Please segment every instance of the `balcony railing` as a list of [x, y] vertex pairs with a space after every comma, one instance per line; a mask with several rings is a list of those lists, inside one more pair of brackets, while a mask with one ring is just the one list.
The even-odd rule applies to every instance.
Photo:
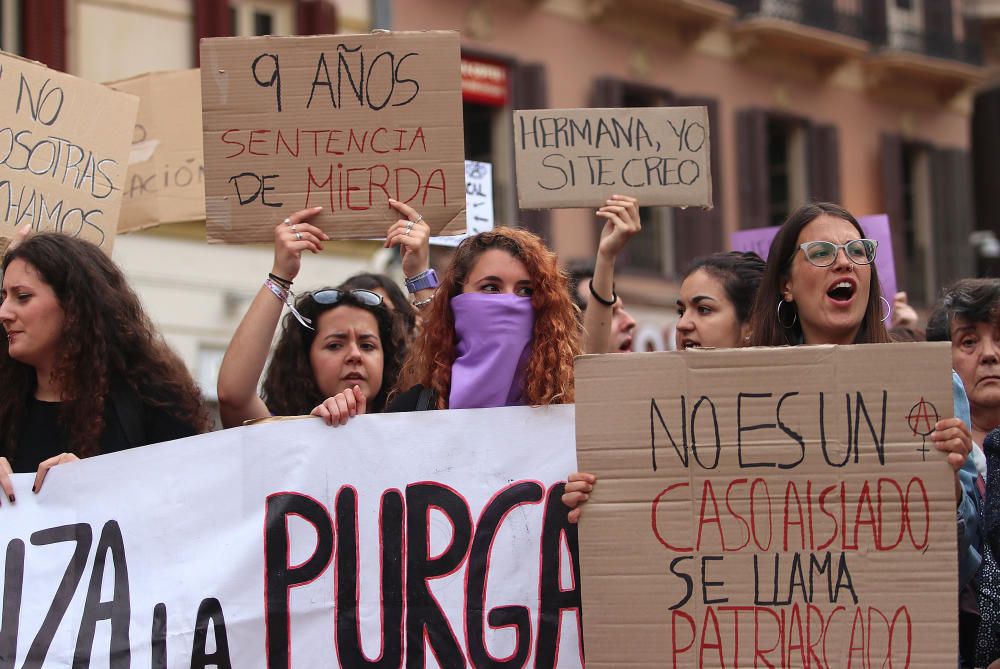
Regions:
[[778, 18], [821, 29], [863, 39], [865, 34], [860, 4], [858, 0], [848, 2], [829, 0], [731, 0], [739, 11], [741, 18], [764, 17]]
[[982, 64], [982, 54], [980, 46], [977, 42], [957, 40], [948, 35], [906, 30], [890, 29], [885, 36], [874, 36], [873, 42], [878, 46], [918, 53], [933, 57], [959, 61], [975, 65]]

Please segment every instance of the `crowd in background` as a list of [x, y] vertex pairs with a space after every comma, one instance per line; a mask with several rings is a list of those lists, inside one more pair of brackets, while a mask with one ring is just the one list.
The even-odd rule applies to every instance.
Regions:
[[[386, 231], [385, 246], [400, 251], [407, 293], [384, 275], [360, 274], [338, 286], [300, 290], [294, 285], [305, 253], [321, 253], [329, 236], [309, 222], [321, 209], [302, 210], [274, 228], [274, 261], [230, 343], [218, 377], [219, 410], [224, 428], [279, 415], [314, 414], [333, 427], [365, 413], [573, 403], [573, 360], [580, 353], [629, 353], [635, 324], [615, 290], [615, 263], [641, 226], [637, 200], [616, 195], [595, 213], [604, 225], [591, 269], [568, 275], [539, 238], [524, 230], [502, 227], [464, 239], [445, 267], [430, 268], [430, 227], [412, 207], [391, 200], [397, 218]], [[951, 342], [956, 417], [939, 421], [930, 439], [955, 470], [956, 530], [959, 536], [960, 666], [985, 666], [1000, 657], [1000, 492], [990, 495], [1000, 452], [1000, 346], [1000, 279], [965, 279], [947, 288], [924, 329], [903, 296], [882, 296], [875, 261], [878, 250], [851, 213], [832, 203], [811, 203], [793, 211], [775, 236], [766, 262], [754, 253], [724, 252], [692, 260], [679, 288], [676, 349], [887, 343], [925, 339]], [[35, 472], [33, 492], [40, 492], [47, 472], [55, 466], [81, 458], [197, 434], [210, 428], [209, 415], [198, 388], [181, 361], [162, 341], [119, 269], [96, 246], [62, 235], [47, 233], [20, 238], [4, 255], [0, 315], [8, 343], [0, 349], [0, 486], [12, 506], [17, 496], [10, 473]], [[572, 473], [563, 500], [575, 522], [598, 480], [594, 473]]]

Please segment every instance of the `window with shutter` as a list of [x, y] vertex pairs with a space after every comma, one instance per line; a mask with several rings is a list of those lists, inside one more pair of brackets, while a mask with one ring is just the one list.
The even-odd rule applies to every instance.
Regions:
[[928, 296], [928, 302], [933, 301], [940, 288], [962, 277], [975, 276], [976, 270], [969, 238], [972, 231], [971, 172], [968, 152], [956, 149], [933, 149], [928, 151], [931, 194], [932, 229], [934, 274], [935, 281]]
[[1000, 182], [1000, 125], [997, 121], [1000, 117], [1000, 85], [978, 93], [975, 100], [972, 121], [972, 157], [976, 223], [976, 228], [982, 230], [993, 230], [1000, 238], [1000, 190], [997, 186]]
[[767, 113], [757, 109], [748, 109], [737, 112], [737, 128], [740, 222], [741, 228], [758, 228], [770, 225], [769, 199], [770, 183], [767, 146], [768, 142]]
[[[303, 3], [309, 6], [299, 7], [291, 0], [234, 0], [230, 4], [230, 33], [236, 36], [289, 35], [297, 33], [304, 34], [318, 34], [323, 32], [317, 24], [321, 19], [323, 3], [317, 2]], [[295, 18], [302, 19], [302, 24], [297, 26]]]
[[335, 4], [330, 0], [296, 0], [296, 20], [295, 33], [301, 35], [311, 35], [332, 34], [336, 33], [338, 29], [337, 12]]
[[194, 33], [194, 44], [195, 64], [200, 63], [200, 52], [199, 45], [202, 38], [229, 36], [233, 35], [233, 29], [236, 22], [234, 10], [230, 8], [228, 0], [200, 0], [193, 3], [195, 28]]
[[806, 201], [824, 201], [836, 203], [841, 202], [840, 183], [839, 137], [837, 127], [832, 125], [810, 124], [807, 129], [808, 188]]
[[[675, 243], [676, 238], [674, 220], [676, 209], [665, 207], [640, 207], [642, 229], [625, 248], [621, 261], [621, 268], [627, 272], [672, 277], [678, 273], [689, 258], [686, 249], [682, 254]], [[600, 108], [628, 108], [674, 106], [679, 104], [670, 90], [658, 87], [610, 77], [595, 79], [591, 105]], [[601, 226], [594, 226], [595, 247]]]
[[66, 52], [67, 30], [66, 0], [32, 0], [20, 3], [21, 35], [21, 54], [28, 58], [42, 62], [54, 69], [65, 71], [67, 66]]
[[930, 305], [937, 291], [936, 264], [934, 255], [935, 235], [939, 232], [934, 229], [935, 214], [933, 210], [934, 202], [940, 198], [933, 193], [931, 155], [932, 149], [929, 145], [905, 141], [896, 136], [886, 135], [882, 139], [883, 161], [883, 190], [886, 212], [889, 216], [894, 245], [894, 255], [898, 286], [907, 291], [910, 302], [916, 305]]
[[[674, 226], [673, 245], [675, 250], [677, 270], [682, 273], [691, 260], [725, 249], [722, 213], [723, 205], [721, 178], [721, 142], [716, 141], [711, 144], [710, 166], [712, 177], [714, 208], [709, 210], [691, 207], [684, 209], [677, 209], [673, 211]], [[677, 106], [705, 106], [708, 110], [710, 129], [719, 133], [719, 105], [716, 99], [696, 97], [681, 97], [676, 100]]]

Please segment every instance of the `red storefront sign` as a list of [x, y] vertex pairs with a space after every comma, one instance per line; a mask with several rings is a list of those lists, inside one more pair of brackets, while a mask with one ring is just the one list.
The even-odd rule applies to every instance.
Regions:
[[505, 106], [508, 99], [508, 66], [499, 63], [476, 59], [463, 56], [461, 60], [461, 86], [463, 101], [492, 106]]

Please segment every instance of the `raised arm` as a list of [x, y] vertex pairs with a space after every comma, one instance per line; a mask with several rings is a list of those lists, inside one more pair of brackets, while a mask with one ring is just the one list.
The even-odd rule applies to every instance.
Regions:
[[328, 236], [307, 221], [322, 209], [317, 207], [296, 212], [274, 229], [275, 242], [274, 261], [271, 273], [278, 278], [262, 285], [237, 329], [226, 352], [219, 372], [217, 389], [221, 417], [224, 427], [238, 426], [248, 420], [270, 416], [269, 411], [258, 393], [258, 386], [284, 305], [283, 299], [275, 293], [274, 288], [282, 289], [282, 279], [290, 284], [297, 277], [301, 264], [302, 251], [319, 252]]
[[590, 286], [590, 296], [584, 316], [585, 353], [606, 353], [608, 348], [614, 303], [617, 297], [614, 290], [614, 270], [616, 260], [630, 238], [641, 230], [638, 201], [634, 197], [615, 195], [595, 214], [606, 220], [602, 233], [595, 262], [594, 274]]

